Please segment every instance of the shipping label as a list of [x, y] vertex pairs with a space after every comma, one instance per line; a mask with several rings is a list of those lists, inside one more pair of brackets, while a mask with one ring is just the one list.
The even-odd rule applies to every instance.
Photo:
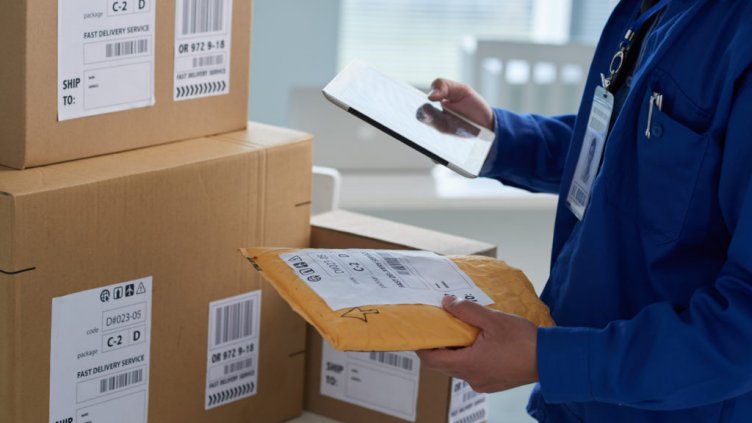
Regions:
[[176, 0], [176, 6], [174, 82], [174, 100], [179, 101], [228, 94], [230, 90], [230, 72], [232, 21], [232, 0]]
[[205, 405], [206, 410], [213, 408], [255, 395], [257, 391], [261, 299], [261, 290], [209, 303], [208, 348]]
[[83, 2], [79, 0], [58, 0], [58, 120], [61, 121], [155, 105], [154, 89], [154, 48], [156, 0], [105, 0]]
[[152, 277], [138, 279], [59, 297], [52, 299], [49, 423], [65, 422], [74, 423], [147, 423], [151, 329]]
[[280, 256], [295, 272], [297, 276], [316, 292], [333, 310], [368, 305], [395, 304], [426, 304], [440, 307], [442, 299], [446, 294], [473, 301], [485, 306], [494, 302], [450, 259], [431, 252], [423, 251], [388, 250], [333, 250], [315, 249], [282, 254]]
[[322, 353], [320, 391], [323, 395], [409, 421], [415, 421], [416, 417], [420, 370], [420, 360], [414, 352], [343, 352], [335, 350], [329, 343], [323, 340]]
[[460, 379], [452, 378], [452, 389], [448, 419], [448, 423], [479, 423], [487, 421], [487, 394], [475, 392], [468, 383]]

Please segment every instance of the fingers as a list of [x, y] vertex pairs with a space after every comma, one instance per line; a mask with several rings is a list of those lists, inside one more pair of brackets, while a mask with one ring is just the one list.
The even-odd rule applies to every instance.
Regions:
[[451, 102], [458, 101], [465, 97], [469, 92], [469, 87], [464, 84], [442, 78], [438, 78], [431, 83], [431, 91], [429, 92], [428, 99], [432, 101], [442, 101], [446, 100]]
[[445, 296], [442, 301], [442, 305], [446, 311], [463, 321], [481, 329], [485, 329], [489, 324], [493, 324], [492, 318], [493, 316], [493, 312], [480, 305], [470, 301], [460, 299], [450, 296]]
[[454, 349], [441, 348], [437, 349], [416, 351], [422, 363], [429, 368], [453, 375], [457, 374], [455, 367], [459, 364], [463, 363], [466, 358], [468, 353], [466, 348]]

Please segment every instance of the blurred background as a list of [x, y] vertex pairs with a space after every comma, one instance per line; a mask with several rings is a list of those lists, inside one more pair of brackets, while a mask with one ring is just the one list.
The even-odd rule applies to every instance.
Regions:
[[[525, 271], [539, 293], [548, 277], [556, 196], [528, 193], [490, 180], [461, 178], [328, 103], [319, 92], [353, 58], [363, 59], [385, 73], [425, 90], [437, 76], [469, 83], [493, 105], [517, 111], [545, 114], [576, 113], [594, 46], [617, 0], [255, 0], [252, 42], [250, 113], [251, 120], [303, 130], [314, 134], [314, 164], [323, 167], [323, 179], [314, 177], [314, 190], [324, 189], [329, 197], [325, 205], [314, 204], [314, 210], [338, 207], [492, 243], [499, 247], [498, 257]], [[530, 385], [490, 396], [489, 422], [533, 421], [524, 412]]]

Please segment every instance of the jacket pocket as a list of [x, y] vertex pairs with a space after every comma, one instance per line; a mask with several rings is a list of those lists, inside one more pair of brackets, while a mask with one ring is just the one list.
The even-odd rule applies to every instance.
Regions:
[[636, 151], [637, 161], [636, 183], [637, 187], [637, 221], [644, 240], [658, 244], [668, 243], [678, 239], [684, 226], [709, 142], [709, 136], [706, 132], [709, 116], [695, 107], [667, 75], [658, 74], [649, 85], [650, 89], [644, 95], [639, 120]]

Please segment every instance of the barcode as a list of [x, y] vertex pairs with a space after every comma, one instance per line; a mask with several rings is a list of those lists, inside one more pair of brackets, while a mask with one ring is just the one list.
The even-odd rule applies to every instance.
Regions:
[[586, 201], [586, 192], [578, 187], [576, 187], [575, 195], [575, 199], [578, 203], [580, 205], [585, 205]]
[[394, 353], [384, 352], [371, 352], [369, 358], [374, 361], [384, 364], [399, 368], [403, 370], [411, 371], [413, 370], [414, 362], [413, 358], [408, 357], [400, 355]]
[[194, 57], [192, 60], [193, 68], [198, 68], [218, 65], [222, 65], [224, 62], [224, 55], [217, 55], [215, 56], [210, 56]]
[[472, 390], [464, 393], [463, 394], [462, 402], [467, 402], [480, 395], [480, 394]]
[[182, 35], [190, 35], [204, 33], [223, 31], [225, 0], [183, 0]]
[[244, 369], [252, 367], [252, 359], [250, 358], [248, 359], [228, 364], [224, 366], [224, 374], [226, 375], [237, 372]]
[[132, 40], [106, 44], [106, 50], [105, 54], [107, 58], [119, 57], [140, 54], [148, 53], [148, 39], [140, 39], [138, 40]]
[[402, 263], [398, 258], [394, 257], [390, 257], [384, 254], [381, 254], [382, 257], [391, 268], [401, 275], [411, 275], [411, 273]]
[[100, 394], [123, 388], [132, 385], [137, 384], [143, 381], [143, 369], [138, 369], [136, 370], [105, 378], [100, 380]]
[[215, 316], [215, 341], [214, 346], [218, 346], [244, 338], [251, 336], [253, 328], [253, 321], [254, 301], [250, 299], [238, 303], [222, 306], [216, 309]]
[[455, 422], [453, 423], [472, 423], [480, 421], [484, 419], [485, 417], [485, 409], [481, 409], [481, 410], [476, 411], [469, 415], [453, 421]]

